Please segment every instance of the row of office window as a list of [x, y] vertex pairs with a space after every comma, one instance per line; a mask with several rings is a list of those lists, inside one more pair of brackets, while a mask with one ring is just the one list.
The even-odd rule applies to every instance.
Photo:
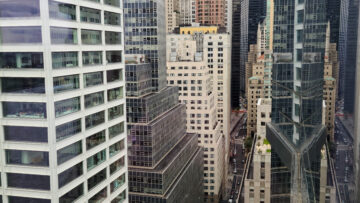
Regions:
[[[0, 2], [0, 18], [21, 18], [36, 17], [40, 17], [40, 4], [39, 0], [4, 0]], [[49, 3], [49, 12], [50, 18], [60, 19], [65, 20], [76, 20], [76, 5], [50, 0]], [[100, 18], [100, 10], [83, 7], [80, 7], [80, 11], [81, 21], [84, 22], [100, 23], [102, 21], [96, 21], [97, 18]], [[108, 17], [110, 12], [105, 11], [104, 14], [105, 24], [120, 25], [120, 21], [121, 17], [117, 14], [113, 17]], [[117, 7], [121, 7], [121, 0], [103, 0], [103, 4]], [[100, 0], [87, 0], [90, 1], [100, 3]]]
[[[39, 52], [2, 52], [0, 55], [0, 68], [7, 69], [29, 69], [27, 68], [36, 69], [44, 69], [44, 64], [43, 53]], [[52, 52], [52, 69], [69, 68], [74, 68], [80, 66], [79, 61], [79, 56], [78, 52]], [[103, 65], [103, 51], [81, 51], [82, 61], [82, 66]], [[106, 64], [117, 63], [122, 63], [122, 51], [118, 50], [113, 50], [111, 51], [106, 51], [105, 54]]]
[[[41, 26], [25, 26], [17, 27], [19, 26], [13, 27], [0, 27], [0, 44], [38, 44], [42, 43], [42, 35]], [[51, 44], [56, 45], [60, 44], [75, 45], [79, 44], [78, 40], [79, 38], [78, 33], [78, 29], [74, 28], [54, 27], [50, 27]], [[103, 44], [102, 37], [103, 31], [97, 30], [80, 29], [80, 33], [81, 41], [83, 45], [98, 45]], [[121, 32], [120, 32], [105, 31], [105, 45], [121, 45]]]

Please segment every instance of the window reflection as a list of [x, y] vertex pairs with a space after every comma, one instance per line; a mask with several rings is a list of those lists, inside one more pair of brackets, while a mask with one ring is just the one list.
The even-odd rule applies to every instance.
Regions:
[[79, 87], [79, 75], [70, 75], [68, 76], [64, 76], [56, 77], [53, 79], [54, 93], [58, 93], [71, 90], [78, 89]]
[[61, 68], [77, 67], [78, 65], [78, 53], [76, 52], [53, 52], [52, 55], [52, 66], [54, 69]]
[[108, 100], [109, 102], [115, 100], [124, 98], [123, 97], [123, 87], [118, 87], [120, 88], [116, 88], [108, 90]]
[[88, 30], [82, 29], [81, 32], [81, 36], [82, 44], [86, 44], [91, 45], [101, 44], [102, 42], [101, 35], [101, 31], [93, 30]]
[[125, 181], [125, 174], [123, 174], [121, 175], [112, 182], [110, 184], [110, 191], [111, 193], [115, 191], [123, 185], [124, 185]]
[[[38, 175], [21, 174], [15, 173], [7, 173], [7, 179], [8, 187], [21, 188], [27, 189], [46, 190], [50, 190], [50, 176]], [[36, 182], [36, 184], [33, 183]]]
[[84, 66], [91, 65], [101, 65], [102, 63], [102, 52], [100, 51], [92, 51], [88, 52], [84, 52], [82, 53], [83, 63]]
[[118, 135], [124, 132], [124, 122], [122, 122], [120, 123], [115, 125], [109, 128], [109, 137], [110, 139], [117, 136]]
[[82, 22], [95, 23], [101, 23], [101, 14], [100, 10], [94, 9], [83, 7], [81, 7], [80, 10], [80, 14], [81, 20]]
[[96, 146], [97, 146], [102, 143], [105, 142], [105, 135], [106, 137], [105, 132], [105, 130], [102, 131], [97, 133], [86, 138], [86, 146], [87, 150], [89, 150]]
[[3, 116], [9, 118], [25, 118], [42, 119], [46, 118], [46, 105], [45, 103], [41, 103], [21, 102], [3, 102]]
[[126, 190], [125, 190], [122, 192], [116, 197], [110, 202], [112, 203], [121, 203], [125, 201], [126, 197]]
[[107, 187], [106, 187], [100, 191], [92, 197], [89, 199], [88, 203], [97, 203], [102, 202], [106, 199], [107, 195]]
[[111, 175], [117, 171], [124, 167], [125, 163], [125, 159], [126, 158], [122, 157], [110, 165], [110, 175]]
[[122, 62], [122, 52], [120, 51], [106, 51], [106, 62], [109, 63], [118, 63]]
[[84, 74], [84, 87], [89, 87], [98, 85], [103, 84], [103, 72], [95, 72], [91, 73], [88, 73]]
[[44, 94], [45, 92], [45, 86], [44, 82], [45, 82], [44, 78], [1, 78], [1, 85], [2, 85], [1, 89], [2, 93], [13, 93], [32, 94], [30, 93]]
[[3, 0], [1, 1], [0, 2], [0, 18], [2, 17], [6, 18], [19, 17], [33, 17], [40, 16], [39, 1], [40, 0], [25, 0], [27, 1], [21, 0]]
[[116, 106], [108, 109], [108, 120], [110, 120], [120, 117], [120, 116], [124, 115], [124, 105], [122, 104], [117, 106]]
[[121, 25], [121, 14], [105, 11], [104, 12], [104, 18], [105, 24], [112, 25]]
[[30, 198], [21, 197], [15, 196], [8, 196], [9, 203], [51, 203], [51, 200], [46, 199]]
[[40, 166], [49, 166], [49, 159], [48, 152], [34, 151], [14, 150], [6, 150], [6, 163], [9, 164], [21, 165]]
[[88, 158], [87, 159], [87, 169], [88, 171], [94, 168], [105, 161], [106, 159], [106, 151], [105, 149]]
[[59, 202], [62, 203], [66, 203], [75, 202], [78, 198], [84, 194], [84, 186], [82, 182], [80, 185], [71, 190], [67, 193], [60, 197]]
[[82, 153], [82, 148], [81, 141], [79, 141], [75, 143], [61, 149], [57, 151], [57, 159], [58, 165], [59, 165], [77, 156]]
[[81, 132], [81, 119], [76, 119], [78, 120], [71, 121], [67, 123], [57, 126], [56, 127], [56, 140], [59, 141], [72, 136], [76, 134]]
[[42, 69], [44, 68], [43, 59], [43, 54], [40, 52], [18, 52], [20, 53], [11, 52], [5, 53], [7, 52], [3, 53], [0, 53], [0, 68], [6, 68], [10, 69], [21, 68], [27, 68]]
[[25, 26], [21, 27], [0, 27], [0, 44], [19, 44], [38, 43], [42, 43], [41, 27], [39, 26]]
[[106, 179], [106, 168], [104, 169], [88, 179], [88, 189], [89, 191], [95, 186]]
[[55, 117], [58, 117], [70, 114], [75, 112], [80, 111], [80, 97], [75, 97], [77, 98], [72, 98], [55, 102]]
[[105, 122], [105, 115], [104, 111], [103, 111], [96, 113], [85, 117], [85, 123], [86, 129], [94, 127], [101, 124]]
[[78, 43], [77, 36], [77, 29], [71, 28], [53, 27], [51, 27], [51, 43], [54, 44], [76, 44]]
[[124, 140], [122, 140], [114, 144], [109, 147], [109, 151], [110, 157], [114, 156], [115, 155], [121, 151], [122, 150], [123, 150], [125, 145], [124, 144]]
[[104, 4], [110, 5], [113, 6], [120, 7], [121, 5], [121, 4], [120, 0], [104, 0]]
[[105, 34], [105, 40], [106, 44], [121, 44], [121, 33], [119, 32], [114, 32], [106, 31]]
[[58, 175], [58, 184], [59, 188], [61, 188], [75, 179], [83, 174], [83, 166], [82, 162], [79, 163], [66, 170]]
[[123, 80], [123, 76], [122, 69], [118, 69], [114, 70], [111, 70], [107, 71], [107, 81], [108, 83], [116, 81], [121, 81]]
[[50, 18], [65, 20], [76, 20], [76, 6], [71, 4], [61, 3], [63, 2], [58, 2], [51, 0], [49, 2], [49, 12]]
[[96, 92], [96, 93], [85, 95], [85, 108], [88, 108], [96, 106], [104, 103], [104, 92]]
[[4, 126], [4, 130], [5, 140], [8, 141], [15, 141], [34, 142], [40, 142], [47, 143], [48, 141], [47, 132], [47, 128], [43, 127], [32, 127], [12, 126]]

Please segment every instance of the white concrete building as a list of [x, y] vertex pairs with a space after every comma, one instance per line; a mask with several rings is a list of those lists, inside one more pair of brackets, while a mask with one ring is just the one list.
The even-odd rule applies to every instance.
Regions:
[[[200, 34], [200, 29], [202, 33], [207, 33], [203, 27], [199, 27], [199, 33], [195, 32], [194, 35], [186, 35], [172, 34], [167, 36], [167, 52], [168, 84], [179, 86], [180, 99], [187, 103], [188, 123], [188, 130], [199, 134], [199, 145], [205, 147], [205, 156], [207, 155], [206, 147], [209, 149], [214, 148], [214, 152], [223, 157], [219, 157], [219, 163], [223, 160], [224, 165], [218, 166], [215, 162], [215, 170], [221, 171], [224, 174], [219, 174], [220, 180], [225, 182], [227, 173], [228, 162], [230, 115], [230, 55], [230, 35], [217, 33], [211, 34]], [[206, 116], [215, 115], [220, 129], [220, 137], [215, 136], [211, 137], [208, 132], [204, 131], [204, 126], [208, 126], [208, 130], [212, 128], [209, 118], [203, 118], [204, 114]], [[206, 189], [207, 185], [205, 181], [205, 194], [211, 196], [212, 192], [216, 196], [226, 188], [216, 187], [222, 183], [215, 182], [214, 186], [217, 190], [215, 191]], [[208, 161], [204, 156], [204, 162]], [[218, 141], [223, 140], [221, 145]], [[214, 107], [210, 107], [213, 103]]]
[[180, 25], [189, 25], [196, 22], [196, 0], [181, 0], [179, 5], [180, 7]]
[[165, 9], [166, 7], [166, 32], [168, 33], [172, 33], [175, 28], [179, 26], [180, 20], [180, 16], [179, 9], [180, 11], [179, 4], [179, 0], [166, 0]]
[[0, 114], [0, 165], [1, 179], [0, 202], [18, 203], [99, 202], [127, 202], [127, 152], [124, 86], [123, 38], [122, 1], [116, 0], [94, 0], [90, 1], [70, 0], [6, 0], [0, 2], [0, 71], [1, 75]]

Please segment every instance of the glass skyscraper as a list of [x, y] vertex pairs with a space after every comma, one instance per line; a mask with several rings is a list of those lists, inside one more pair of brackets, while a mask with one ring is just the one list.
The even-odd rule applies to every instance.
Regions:
[[274, 0], [273, 64], [272, 71], [272, 122], [267, 125], [267, 137], [272, 146], [272, 172], [271, 199], [275, 202], [318, 202], [320, 190], [320, 170], [321, 150], [326, 140], [326, 131], [322, 123], [323, 105], [323, 78], [327, 21], [327, 13], [326, 0], [313, 0], [309, 1], [297, 0]]
[[124, 0], [124, 7], [125, 35], [126, 69], [127, 110], [128, 132], [129, 188], [129, 201], [134, 203], [143, 202], [170, 203], [182, 202], [193, 203], [203, 202], [203, 152], [197, 143], [197, 135], [186, 133], [186, 108], [184, 104], [179, 104], [178, 87], [166, 87], [166, 68], [165, 1], [161, 0]]

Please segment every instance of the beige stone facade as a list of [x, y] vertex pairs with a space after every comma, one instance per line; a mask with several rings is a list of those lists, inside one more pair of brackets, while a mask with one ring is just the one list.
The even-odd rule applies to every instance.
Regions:
[[168, 33], [172, 33], [175, 28], [179, 26], [180, 22], [180, 6], [179, 1], [181, 0], [166, 0], [166, 6], [165, 4], [166, 10], [166, 30]]
[[230, 36], [227, 34], [204, 34], [196, 31], [194, 35], [182, 34], [171, 34], [167, 36], [167, 63], [168, 85], [174, 85], [179, 86], [179, 99], [187, 105], [187, 127], [188, 131], [198, 134], [199, 145], [204, 147], [204, 177], [205, 181], [204, 186], [204, 190], [207, 200], [211, 202], [211, 199], [216, 202], [224, 189], [221, 187], [226, 179], [228, 162], [230, 115], [230, 47]]

